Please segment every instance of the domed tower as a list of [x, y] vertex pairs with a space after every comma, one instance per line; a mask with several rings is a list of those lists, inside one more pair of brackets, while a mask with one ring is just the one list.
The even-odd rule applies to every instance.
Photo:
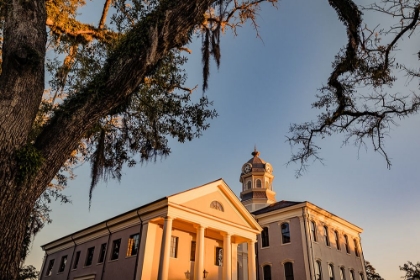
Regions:
[[242, 166], [242, 171], [240, 177], [240, 181], [242, 184], [242, 191], [240, 194], [241, 201], [246, 208], [251, 212], [255, 211], [275, 202], [275, 193], [272, 189], [272, 183], [275, 177], [272, 175], [273, 169], [271, 164], [266, 162], [259, 157], [259, 153], [255, 147], [252, 153], [253, 158], [252, 158]]

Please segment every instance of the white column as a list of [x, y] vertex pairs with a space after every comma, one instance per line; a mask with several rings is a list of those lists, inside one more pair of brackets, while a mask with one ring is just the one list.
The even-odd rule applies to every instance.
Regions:
[[173, 218], [168, 216], [167, 216], [164, 221], [163, 232], [161, 248], [160, 259], [159, 263], [158, 280], [167, 280], [168, 278], [169, 267], [170, 253], [170, 244], [171, 240], [172, 224]]
[[202, 280], [203, 278], [204, 262], [204, 243], [205, 239], [204, 234], [205, 229], [206, 228], [201, 225], [197, 225], [196, 227], [197, 231], [196, 236], [196, 252], [195, 263], [195, 267], [194, 271], [195, 275], [194, 279], [197, 280]]
[[239, 273], [237, 269], [238, 265], [238, 258], [237, 260], [238, 254], [238, 244], [234, 243], [231, 244], [232, 252], [232, 280], [238, 280], [238, 273]]
[[223, 248], [224, 252], [223, 261], [223, 279], [226, 280], [231, 280], [232, 270], [232, 260], [231, 241], [231, 235], [228, 233], [222, 233], [223, 239]]
[[247, 242], [248, 244], [248, 279], [251, 280], [256, 280], [256, 276], [255, 257], [255, 241], [251, 240]]
[[138, 257], [138, 263], [136, 275], [136, 279], [143, 280], [147, 280], [152, 279], [157, 277], [152, 275], [152, 266], [154, 259], [154, 247], [156, 239], [157, 231], [158, 226], [156, 224], [145, 222], [142, 228], [142, 233], [140, 241]]

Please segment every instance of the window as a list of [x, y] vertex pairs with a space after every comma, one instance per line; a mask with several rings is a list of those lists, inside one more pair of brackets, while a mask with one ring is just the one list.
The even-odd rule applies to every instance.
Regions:
[[223, 266], [223, 248], [219, 247], [216, 247], [215, 254], [215, 265], [218, 266]]
[[284, 265], [285, 275], [285, 279], [288, 280], [294, 280], [293, 269], [293, 264], [290, 262], [286, 262]]
[[348, 271], [350, 272], [350, 280], [354, 280], [354, 271], [352, 270]]
[[135, 235], [131, 235], [128, 240], [127, 257], [137, 255], [139, 247], [139, 234], [133, 234]]
[[329, 235], [328, 231], [328, 227], [326, 226], [322, 227], [324, 228], [324, 232], [325, 244], [328, 246], [330, 246]]
[[65, 269], [66, 264], [67, 260], [67, 254], [65, 257], [64, 255], [61, 259], [59, 270], [58, 272], [63, 272]]
[[268, 228], [266, 227], [265, 226], [261, 234], [262, 242], [262, 247], [268, 247], [269, 245], [269, 239]]
[[315, 269], [315, 280], [322, 280], [322, 272], [321, 263], [318, 259], [316, 262]]
[[285, 223], [281, 224], [282, 241], [283, 244], [290, 243], [291, 240], [290, 237], [289, 223]]
[[53, 267], [54, 265], [54, 259], [52, 259], [51, 261], [50, 259], [46, 272], [46, 276], [51, 276]]
[[248, 190], [251, 189], [251, 181], [248, 181], [247, 184], [247, 188]]
[[346, 280], [345, 277], [345, 272], [344, 267], [341, 267], [340, 270], [340, 280]]
[[111, 260], [115, 260], [119, 258], [119, 252], [121, 243], [121, 239], [118, 239], [113, 241], [112, 251]]
[[334, 265], [330, 264], [328, 265], [329, 277], [330, 280], [334, 280], [334, 275], [333, 266]]
[[269, 265], [265, 265], [263, 268], [263, 279], [265, 280], [269, 280], [273, 279], [271, 277], [271, 266]]
[[316, 223], [313, 221], [311, 221], [311, 232], [312, 240], [316, 242], [317, 241], [316, 230]]
[[337, 250], [341, 250], [340, 247], [339, 235], [337, 231], [334, 231], [335, 239], [336, 246]]
[[364, 280], [364, 276], [362, 272], [360, 274], [360, 280]]
[[345, 243], [346, 252], [349, 254], [350, 253], [349, 248], [348, 239], [347, 235], [344, 235]]
[[196, 244], [196, 241], [191, 241], [190, 259], [190, 261], [195, 261]]
[[76, 254], [75, 259], [73, 265], [73, 269], [77, 269], [78, 263], [80, 258], [80, 254], [81, 252], [80, 251], [76, 252]]
[[224, 212], [224, 209], [221, 203], [217, 201], [212, 201], [210, 205], [210, 209], [211, 208], [218, 210], [222, 212]]
[[354, 249], [356, 257], [359, 257], [358, 243], [356, 239], [354, 239]]
[[107, 243], [103, 243], [101, 246], [98, 262], [99, 263], [103, 263], [104, 259], [105, 259], [106, 251]]
[[94, 248], [96, 247], [90, 247], [92, 248], [88, 248], [87, 254], [85, 262], [85, 266], [90, 266], [92, 263], [94, 252]]
[[256, 186], [257, 188], [261, 188], [262, 186], [261, 185], [261, 181], [262, 180], [258, 179], [256, 181]]
[[177, 258], [178, 246], [178, 237], [174, 236], [171, 236], [170, 253], [170, 257], [175, 258]]

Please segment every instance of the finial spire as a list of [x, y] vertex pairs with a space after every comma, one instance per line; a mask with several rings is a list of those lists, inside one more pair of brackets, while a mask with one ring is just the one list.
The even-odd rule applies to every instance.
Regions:
[[254, 151], [251, 153], [254, 157], [259, 156], [260, 153], [257, 151], [256, 145], [254, 145]]

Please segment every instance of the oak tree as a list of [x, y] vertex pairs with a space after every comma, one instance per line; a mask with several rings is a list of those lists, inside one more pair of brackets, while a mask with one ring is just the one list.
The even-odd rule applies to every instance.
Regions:
[[[220, 34], [227, 28], [234, 30], [248, 19], [255, 24], [255, 16], [261, 2], [275, 2], [275, 0], [238, 1], [220, 0], [154, 0], [148, 1], [104, 0], [98, 25], [83, 23], [78, 17], [79, 10], [86, 4], [84, 0], [6, 0], [0, 2], [0, 169], [0, 280], [18, 279], [19, 263], [25, 252], [24, 239], [41, 227], [35, 223], [39, 213], [43, 195], [56, 185], [63, 187], [74, 165], [82, 161], [90, 161], [92, 169], [91, 192], [99, 179], [120, 178], [122, 168], [170, 154], [168, 136], [183, 142], [200, 136], [209, 125], [208, 120], [217, 116], [205, 95], [195, 102], [191, 97], [192, 89], [185, 86], [186, 74], [182, 67], [186, 60], [183, 54], [194, 33], [202, 35], [203, 73], [203, 89], [206, 89], [211, 56], [220, 64]], [[46, 72], [50, 84], [45, 84]]]
[[[359, 7], [351, 0], [344, 1], [329, 1], [338, 14], [338, 18], [346, 26], [347, 45], [340, 50], [333, 61], [333, 69], [326, 84], [321, 89], [312, 107], [321, 111], [316, 120], [290, 126], [288, 141], [291, 146], [297, 146], [298, 150], [292, 154], [289, 163], [296, 162], [300, 167], [295, 175], [300, 176], [306, 169], [310, 160], [323, 160], [319, 153], [320, 147], [316, 141], [317, 137], [322, 139], [333, 134], [344, 134], [344, 144], [352, 143], [360, 147], [366, 147], [370, 143], [375, 151], [379, 152], [385, 159], [388, 169], [392, 164], [384, 145], [385, 138], [397, 121], [418, 113], [420, 106], [420, 96], [418, 92], [420, 73], [418, 68], [409, 67], [401, 60], [399, 56], [410, 43], [418, 43], [417, 29], [419, 25], [419, 16], [420, 4], [414, 0], [381, 0], [366, 7]], [[363, 20], [362, 11], [379, 13], [387, 18], [388, 26], [377, 25], [371, 28]], [[406, 80], [404, 91], [400, 91], [395, 85], [398, 77], [402, 77]], [[420, 52], [411, 59], [411, 61], [420, 59]], [[410, 41], [403, 46], [402, 40]], [[339, 2], [335, 6], [332, 2]]]

